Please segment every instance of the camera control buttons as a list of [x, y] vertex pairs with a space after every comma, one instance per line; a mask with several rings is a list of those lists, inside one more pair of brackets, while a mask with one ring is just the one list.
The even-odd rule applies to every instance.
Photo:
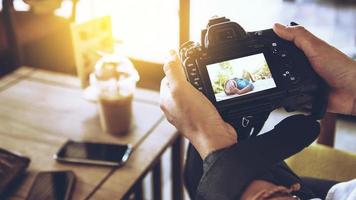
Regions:
[[193, 81], [200, 81], [200, 78], [199, 77], [195, 77], [194, 79], [193, 77]]
[[263, 35], [263, 31], [257, 31], [253, 33], [257, 36], [262, 36]]
[[191, 68], [195, 67], [194, 63], [188, 63], [185, 65], [189, 68]]
[[286, 77], [290, 76], [290, 72], [288, 70], [286, 71], [282, 74], [284, 77]]
[[185, 56], [187, 57], [191, 57], [194, 53], [195, 52], [191, 49], [190, 49], [186, 51]]
[[279, 56], [280, 54], [280, 56], [283, 60], [287, 59], [287, 55], [286, 52], [280, 52]]
[[294, 76], [290, 76], [289, 78], [292, 83], [295, 84], [299, 82], [299, 78], [298, 77], [293, 75]]
[[189, 59], [186, 59], [183, 63], [184, 66], [186, 66], [186, 68], [191, 69], [192, 68], [196, 68], [196, 65], [195, 60], [191, 59], [187, 58]]
[[277, 44], [278, 43], [274, 42], [271, 44], [272, 48], [271, 49], [273, 54], [277, 54], [278, 52]]
[[200, 86], [200, 82], [198, 81], [194, 81], [193, 84], [195, 86]]
[[293, 84], [297, 83], [299, 80], [299, 78], [293, 74], [290, 70], [285, 70], [287, 71], [282, 71], [282, 73], [281, 74], [284, 79], [289, 82]]
[[201, 84], [200, 78], [196, 77], [192, 79], [190, 80], [192, 81], [190, 81], [194, 87], [200, 91], [203, 91], [202, 82]]
[[190, 72], [189, 75], [190, 76], [192, 77], [197, 76], [197, 73], [195, 72]]
[[197, 89], [201, 91], [203, 90], [202, 84], [201, 82], [201, 78], [199, 76], [199, 72], [198, 74], [197, 68], [193, 67], [191, 68], [187, 68], [189, 82]]
[[192, 46], [189, 48], [188, 49], [185, 53], [185, 56], [188, 57], [192, 57], [197, 54], [197, 53], [202, 51], [201, 47], [196, 45], [195, 45], [193, 46]]
[[242, 127], [246, 128], [247, 127], [248, 127], [250, 123], [250, 118], [251, 120], [252, 116], [245, 116], [247, 117], [242, 117], [241, 123]]

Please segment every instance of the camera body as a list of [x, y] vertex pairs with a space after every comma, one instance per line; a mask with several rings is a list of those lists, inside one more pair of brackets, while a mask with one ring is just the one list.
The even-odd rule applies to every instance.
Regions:
[[[241, 26], [225, 17], [210, 19], [206, 29], [202, 30], [200, 44], [190, 41], [183, 44], [180, 49], [180, 56], [187, 79], [195, 88], [203, 93], [215, 106], [224, 120], [231, 123], [237, 123], [239, 127], [246, 127], [251, 126], [251, 120], [259, 123], [266, 120], [270, 112], [279, 107], [284, 107], [286, 111], [290, 112], [306, 108], [316, 119], [320, 119], [325, 113], [327, 102], [327, 89], [326, 85], [313, 69], [304, 53], [291, 42], [282, 39], [276, 35], [272, 29], [250, 32], [246, 32]], [[264, 116], [261, 120], [258, 116]]]

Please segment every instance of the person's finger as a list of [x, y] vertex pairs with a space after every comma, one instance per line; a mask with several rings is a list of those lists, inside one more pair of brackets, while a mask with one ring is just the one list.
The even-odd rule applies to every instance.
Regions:
[[169, 85], [166, 77], [165, 77], [161, 80], [160, 91], [160, 98], [162, 99], [168, 95], [169, 93]]
[[177, 54], [174, 50], [171, 50], [167, 62], [165, 63], [163, 68], [167, 78], [168, 82], [173, 85], [178, 83], [182, 81], [185, 81], [185, 77], [181, 62], [180, 61]]
[[232, 90], [236, 88], [238, 88], [233, 84], [232, 83], [231, 88]]
[[274, 32], [280, 37], [283, 39], [294, 42], [297, 47], [304, 51], [304, 52], [308, 57], [312, 57], [317, 55], [318, 52], [316, 48], [319, 48], [323, 41], [315, 36], [303, 27], [298, 25], [299, 26], [285, 26], [281, 24], [277, 23], [276, 23], [273, 28]]
[[170, 93], [168, 84], [167, 79], [168, 78], [164, 77], [161, 82], [160, 89], [160, 98], [159, 103], [162, 110], [165, 111], [166, 109], [167, 99], [171, 98], [170, 97]]

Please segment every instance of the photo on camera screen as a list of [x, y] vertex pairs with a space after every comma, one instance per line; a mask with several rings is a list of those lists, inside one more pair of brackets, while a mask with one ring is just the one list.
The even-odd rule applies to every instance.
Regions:
[[276, 85], [269, 68], [263, 53], [252, 55], [235, 59], [207, 65], [207, 69], [215, 97], [217, 102], [237, 97], [254, 93], [277, 87]]

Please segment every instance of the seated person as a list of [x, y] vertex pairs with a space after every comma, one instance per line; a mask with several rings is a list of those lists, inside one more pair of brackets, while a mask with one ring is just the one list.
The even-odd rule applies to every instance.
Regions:
[[[319, 125], [315, 122], [308, 121], [307, 117], [299, 115], [291, 117], [300, 122], [304, 122], [304, 126], [291, 127], [287, 118], [274, 128], [288, 131], [279, 131], [277, 135], [273, 130], [260, 136], [238, 142], [238, 131], [223, 120], [211, 102], [190, 84], [186, 80], [179, 60], [175, 52], [171, 52], [171, 60], [163, 66], [166, 76], [161, 83], [161, 95], [160, 104], [169, 122], [173, 124], [192, 144], [189, 148], [186, 166], [186, 185], [190, 195], [196, 199], [216, 199], [220, 200], [239, 199], [245, 200], [290, 199], [303, 199], [324, 198], [328, 195], [332, 199], [346, 199], [338, 197], [339, 193], [334, 189], [332, 194], [327, 191], [332, 187], [346, 187], [338, 184], [333, 186], [337, 182], [315, 179], [301, 179], [286, 165], [282, 161], [286, 158], [300, 151], [311, 143], [317, 137], [319, 130]], [[314, 69], [326, 82], [330, 87], [328, 112], [356, 115], [356, 85], [354, 79], [356, 75], [356, 62], [325, 42], [315, 36], [300, 26], [286, 27], [280, 24], [275, 24], [274, 31], [282, 38], [294, 42], [298, 48], [304, 51]], [[356, 193], [356, 180], [346, 183], [351, 189], [342, 191], [343, 195], [352, 193], [352, 187]]]
[[234, 78], [226, 81], [224, 85], [224, 91], [226, 95], [230, 95], [239, 94], [239, 95], [247, 93], [253, 90], [254, 88], [253, 84], [249, 82], [249, 80], [242, 78]]
[[242, 77], [242, 78], [250, 81], [255, 82], [255, 81], [251, 73], [245, 70], [243, 70]]
[[254, 85], [251, 83], [255, 82], [255, 81], [252, 76], [248, 71], [244, 70], [243, 70], [242, 74], [242, 78], [233, 78], [226, 81], [224, 85], [224, 91], [226, 95], [230, 95], [239, 94], [239, 95], [247, 93], [253, 90], [254, 89]]

